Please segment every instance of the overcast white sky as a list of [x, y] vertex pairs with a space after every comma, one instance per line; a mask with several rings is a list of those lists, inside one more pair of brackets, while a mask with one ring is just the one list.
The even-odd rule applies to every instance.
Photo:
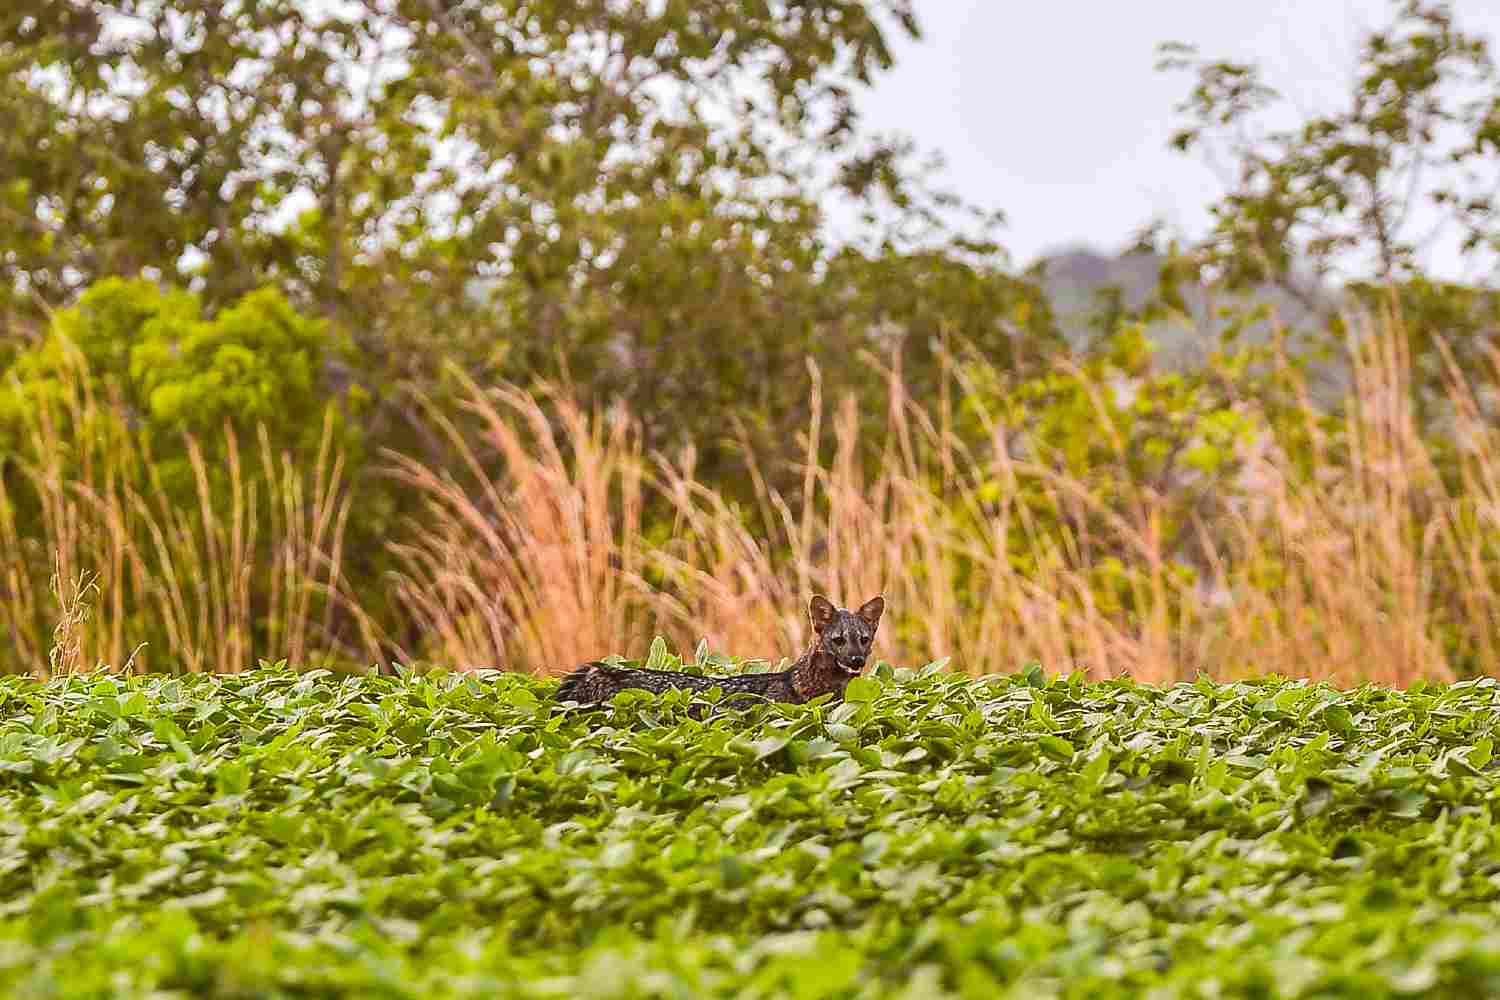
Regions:
[[[918, 0], [923, 40], [899, 45], [897, 66], [861, 101], [868, 127], [906, 132], [924, 149], [941, 151], [948, 163], [943, 179], [968, 199], [1005, 212], [1009, 221], [1002, 240], [1018, 265], [1059, 247], [1081, 244], [1115, 251], [1137, 227], [1157, 215], [1190, 234], [1203, 231], [1206, 206], [1219, 189], [1213, 173], [1199, 161], [1166, 150], [1167, 138], [1178, 120], [1173, 109], [1192, 85], [1188, 73], [1156, 73], [1157, 44], [1168, 39], [1197, 45], [1202, 56], [1256, 62], [1272, 86], [1310, 108], [1328, 108], [1346, 89], [1361, 33], [1391, 23], [1395, 8], [1391, 0], [1135, 0], [1026, 0]], [[1500, 0], [1455, 0], [1460, 26], [1500, 47]], [[1446, 255], [1431, 265], [1457, 277], [1456, 260]]]

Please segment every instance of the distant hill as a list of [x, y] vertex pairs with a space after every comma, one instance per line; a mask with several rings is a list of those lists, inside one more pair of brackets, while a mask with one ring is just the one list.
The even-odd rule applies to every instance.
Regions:
[[[1120, 288], [1127, 308], [1139, 308], [1155, 290], [1163, 257], [1150, 252], [1131, 252], [1113, 256], [1087, 248], [1072, 248], [1044, 256], [1042, 287], [1071, 346], [1082, 348], [1099, 335], [1088, 321], [1100, 307], [1099, 294], [1111, 286]], [[1183, 298], [1192, 313], [1191, 321], [1153, 324], [1147, 332], [1158, 348], [1156, 358], [1160, 366], [1176, 370], [1201, 364], [1225, 322], [1212, 315], [1229, 302], [1223, 299], [1215, 303], [1208, 292], [1199, 287], [1182, 288]], [[1284, 325], [1299, 326], [1310, 317], [1306, 308], [1277, 289], [1266, 289], [1248, 296], [1252, 302], [1270, 302]], [[1270, 335], [1268, 326], [1249, 333], [1251, 339]]]

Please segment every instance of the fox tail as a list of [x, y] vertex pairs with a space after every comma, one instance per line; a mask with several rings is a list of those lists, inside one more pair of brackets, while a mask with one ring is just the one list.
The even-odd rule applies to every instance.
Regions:
[[564, 677], [556, 693], [556, 699], [560, 702], [572, 701], [580, 705], [597, 704], [608, 700], [621, 689], [619, 669], [599, 661], [593, 661], [577, 667]]

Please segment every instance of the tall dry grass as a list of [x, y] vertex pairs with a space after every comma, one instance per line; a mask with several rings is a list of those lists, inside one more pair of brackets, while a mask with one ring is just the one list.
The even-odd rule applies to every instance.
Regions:
[[[249, 474], [237, 435], [226, 426], [209, 452], [198, 439], [186, 439], [191, 499], [184, 504], [152, 477], [154, 465], [149, 439], [123, 431], [129, 418], [117, 399], [97, 399], [80, 367], [59, 398], [37, 408], [0, 481], [0, 633], [9, 643], [6, 665], [40, 676], [100, 667], [131, 670], [236, 671], [253, 666], [261, 658], [302, 663], [317, 652], [332, 649], [333, 617], [341, 590], [342, 541], [350, 510], [342, 458], [333, 446], [333, 422], [325, 423], [321, 449], [310, 468], [301, 468], [288, 453], [277, 454], [263, 432], [251, 454], [260, 475]], [[20, 528], [23, 510], [30, 530]], [[210, 473], [211, 460], [224, 476]]]
[[[417, 640], [409, 644], [389, 631], [381, 632], [387, 652], [400, 660], [430, 659], [462, 669], [486, 666], [540, 670], [639, 645], [647, 633], [641, 605], [633, 590], [640, 579], [643, 469], [636, 426], [619, 412], [588, 411], [570, 395], [553, 392], [541, 397], [509, 387], [482, 389], [470, 382], [461, 413], [477, 420], [477, 429], [466, 429], [432, 405], [423, 405], [430, 421], [456, 457], [456, 468], [432, 468], [404, 455], [391, 455], [391, 475], [422, 497], [421, 514], [407, 522], [405, 536], [391, 545], [397, 564], [388, 588], [395, 614], [366, 613], [365, 622], [396, 619]], [[500, 475], [490, 473], [494, 461], [500, 462]]]
[[[868, 359], [884, 377], [888, 407], [878, 434], [850, 399], [824, 400], [816, 368], [809, 371], [811, 414], [791, 477], [747, 450], [745, 506], [697, 476], [693, 451], [646, 455], [628, 413], [586, 407], [569, 391], [469, 386], [456, 413], [425, 404], [421, 414], [454, 458], [445, 466], [390, 454], [388, 473], [421, 504], [388, 546], [394, 568], [377, 599], [366, 581], [357, 598], [341, 567], [352, 494], [328, 424], [319, 456], [305, 469], [260, 437], [247, 460], [234, 433], [187, 445], [190, 501], [152, 481], [150, 444], [120, 430], [118, 401], [91, 397], [86, 377], [37, 414], [0, 481], [0, 623], [14, 662], [39, 675], [109, 665], [134, 669], [239, 670], [261, 659], [432, 662], [462, 669], [487, 665], [550, 674], [609, 653], [640, 655], [657, 632], [689, 651], [700, 639], [739, 657], [793, 657], [810, 640], [805, 602], [818, 592], [851, 606], [881, 592], [889, 603], [878, 651], [897, 664], [948, 657], [953, 668], [975, 674], [1039, 663], [1046, 670], [1157, 681], [1270, 673], [1396, 685], [1500, 671], [1500, 445], [1493, 406], [1500, 393], [1500, 356], [1481, 374], [1447, 366], [1446, 423], [1426, 432], [1415, 416], [1412, 357], [1398, 316], [1348, 325], [1352, 396], [1335, 425], [1307, 398], [1277, 425], [1252, 397], [1239, 403], [1258, 432], [1240, 443], [1236, 477], [1189, 504], [1179, 484], [1131, 476], [1133, 440], [1108, 403], [1109, 385], [1093, 384], [1092, 428], [1106, 457], [1081, 474], [1051, 459], [1006, 420], [978, 405], [985, 374], [956, 365], [939, 400], [912, 399], [899, 367]], [[983, 433], [957, 433], [959, 398]]]
[[[651, 632], [665, 633], [686, 651], [700, 638], [741, 657], [794, 655], [810, 638], [804, 603], [816, 591], [851, 605], [879, 591], [889, 600], [880, 653], [896, 663], [922, 663], [942, 656], [967, 673], [1011, 670], [1034, 660], [1047, 670], [1163, 682], [1203, 675], [1224, 678], [1268, 673], [1395, 685], [1500, 669], [1495, 618], [1500, 594], [1500, 440], [1478, 401], [1500, 387], [1500, 366], [1472, 386], [1452, 366], [1448, 395], [1458, 439], [1457, 482], [1445, 484], [1415, 419], [1406, 336], [1395, 318], [1353, 324], [1348, 356], [1356, 394], [1332, 433], [1305, 396], [1298, 419], [1315, 452], [1307, 476], [1268, 432], [1243, 445], [1239, 479], [1194, 516], [1195, 544], [1188, 558], [1164, 528], [1183, 508], [1171, 491], [1126, 477], [1128, 439], [1100, 398], [1097, 433], [1115, 449], [1115, 464], [1100, 470], [1110, 494], [1036, 455], [1013, 454], [1011, 430], [996, 415], [980, 413], [989, 433], [980, 449], [964, 448], [944, 407], [906, 395], [899, 369], [885, 370], [890, 408], [873, 459], [848, 399], [828, 413], [813, 372], [812, 408], [795, 497], [774, 491], [756, 455], [746, 456], [757, 504], [744, 511], [694, 474], [693, 454], [641, 456], [631, 422], [621, 414], [588, 413], [567, 397], [554, 398], [560, 432], [552, 430], [541, 401], [513, 389], [473, 391], [467, 403], [502, 470], [488, 478], [472, 450], [464, 460], [480, 489], [409, 460], [397, 463], [402, 480], [429, 497], [424, 521], [400, 548], [399, 598], [419, 616], [432, 655], [457, 665], [493, 664], [551, 674], [611, 651], [639, 656]], [[647, 541], [640, 537], [642, 492], [670, 506], [671, 535]], [[1113, 599], [1097, 586], [1103, 569], [1117, 581]]]

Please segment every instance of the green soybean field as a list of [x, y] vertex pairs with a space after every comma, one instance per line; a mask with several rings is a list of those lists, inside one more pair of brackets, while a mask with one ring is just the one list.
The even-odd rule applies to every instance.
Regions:
[[[552, 697], [557, 682], [499, 672], [357, 676], [268, 665], [245, 674], [0, 680], [0, 994], [9, 997], [1269, 997], [1478, 996], [1500, 993], [1500, 856], [1494, 809], [1500, 766], [1492, 752], [1500, 692], [1492, 678], [1396, 691], [1276, 680], [1155, 686], [1048, 676], [1035, 668], [971, 681], [935, 665], [912, 671], [881, 664], [837, 705], [733, 704], [627, 691], [602, 711], [562, 712]], [[686, 668], [726, 672], [741, 665], [700, 653]]]

